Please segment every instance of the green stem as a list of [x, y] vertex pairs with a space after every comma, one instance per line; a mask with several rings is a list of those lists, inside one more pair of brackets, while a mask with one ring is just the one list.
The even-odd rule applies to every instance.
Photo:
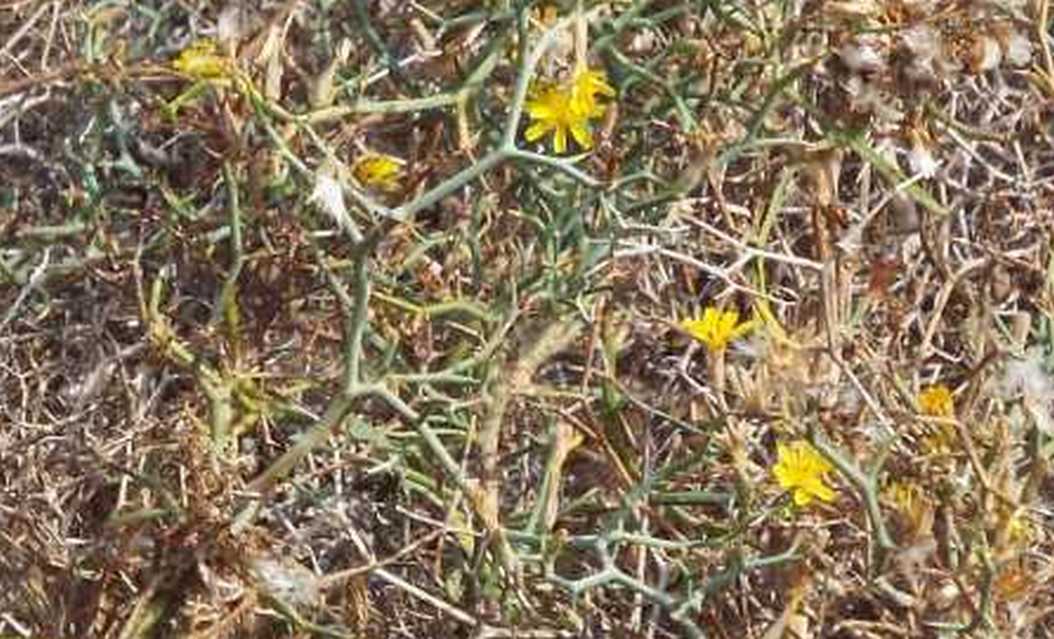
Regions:
[[506, 159], [506, 153], [501, 150], [495, 150], [490, 152], [474, 164], [464, 169], [422, 195], [416, 199], [392, 210], [389, 216], [400, 221], [409, 221], [419, 212], [437, 204], [448, 196], [498, 165]]
[[888, 553], [897, 548], [889, 533], [879, 503], [878, 474], [887, 455], [887, 450], [881, 451], [877, 457], [876, 462], [870, 472], [865, 472], [845, 454], [830, 443], [815, 426], [811, 426], [809, 432], [810, 443], [842, 473], [854, 486], [865, 503], [866, 513], [875, 533], [877, 542], [875, 568], [880, 570]]

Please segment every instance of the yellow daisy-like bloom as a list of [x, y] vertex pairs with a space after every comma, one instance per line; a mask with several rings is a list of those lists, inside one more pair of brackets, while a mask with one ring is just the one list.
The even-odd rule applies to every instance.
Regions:
[[587, 114], [591, 118], [599, 118], [604, 114], [605, 108], [603, 104], [597, 101], [597, 95], [602, 95], [606, 97], [614, 97], [615, 91], [606, 81], [605, 73], [586, 68], [579, 71], [574, 78], [572, 88], [572, 100], [575, 104], [575, 109], [579, 112]]
[[887, 487], [885, 491], [886, 496], [893, 504], [907, 526], [909, 534], [913, 535], [919, 532], [926, 520], [927, 512], [931, 505], [923, 490], [917, 485], [909, 482], [893, 481]]
[[751, 321], [740, 323], [738, 312], [734, 310], [726, 311], [720, 310], [714, 307], [706, 307], [702, 318], [684, 320], [681, 324], [681, 328], [687, 332], [694, 338], [705, 344], [710, 351], [716, 353], [724, 350], [731, 341], [740, 337], [749, 331], [755, 326], [755, 322]]
[[179, 55], [172, 63], [174, 69], [197, 79], [214, 79], [228, 77], [230, 73], [230, 65], [228, 60], [217, 52], [216, 43], [209, 39], [202, 39], [196, 41], [181, 51]]
[[538, 89], [534, 98], [526, 102], [526, 109], [533, 121], [524, 134], [527, 142], [534, 142], [551, 132], [553, 136], [553, 149], [558, 155], [566, 152], [569, 132], [583, 149], [592, 148], [592, 136], [588, 126], [588, 117], [573, 111], [571, 95], [564, 87], [552, 85]]
[[889, 484], [887, 488], [886, 493], [889, 498], [895, 505], [899, 511], [906, 515], [910, 515], [917, 507], [920, 495], [920, 490], [917, 485], [908, 482], [894, 481]]
[[537, 21], [543, 28], [547, 28], [553, 25], [556, 21], [558, 17], [558, 8], [554, 5], [550, 4], [539, 8], [538, 7], [531, 9], [531, 15], [532, 19]]
[[948, 387], [942, 384], [937, 384], [926, 388], [918, 395], [918, 403], [920, 411], [925, 415], [940, 417], [954, 417], [954, 403], [952, 395]]
[[392, 192], [399, 189], [399, 181], [402, 176], [402, 164], [400, 160], [392, 156], [380, 154], [369, 154], [358, 159], [354, 164], [352, 171], [357, 181], [366, 186], [377, 188], [383, 191]]
[[833, 501], [835, 497], [835, 491], [824, 483], [824, 476], [833, 469], [825, 458], [806, 441], [798, 440], [788, 444], [778, 443], [778, 461], [771, 471], [782, 489], [792, 492], [794, 503], [798, 506], [806, 506], [815, 498], [828, 502]]
[[1031, 523], [1026, 519], [1019, 515], [1014, 515], [1007, 523], [1007, 532], [1009, 541], [1013, 544], [1019, 545], [1030, 543], [1034, 536], [1034, 529]]
[[531, 97], [526, 101], [525, 108], [532, 121], [525, 133], [527, 142], [533, 142], [549, 134], [553, 133], [553, 149], [558, 155], [567, 151], [569, 134], [582, 149], [590, 149], [594, 144], [589, 120], [603, 115], [604, 107], [597, 99], [597, 95], [614, 96], [614, 89], [607, 84], [602, 72], [583, 69], [566, 85], [542, 83], [533, 89]]

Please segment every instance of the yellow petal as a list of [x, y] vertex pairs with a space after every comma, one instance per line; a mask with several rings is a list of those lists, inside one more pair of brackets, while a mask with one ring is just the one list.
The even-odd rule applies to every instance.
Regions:
[[577, 121], [571, 124], [571, 132], [574, 138], [582, 148], [587, 150], [592, 148], [593, 144], [592, 134], [587, 125], [582, 121]]
[[550, 120], [554, 118], [554, 111], [552, 105], [541, 100], [527, 102], [525, 106], [528, 113], [533, 119], [540, 120]]
[[751, 320], [738, 325], [732, 332], [731, 339], [736, 339], [751, 331], [758, 326], [759, 322], [756, 320]]
[[565, 128], [561, 126], [555, 127], [553, 146], [555, 153], [562, 154], [566, 151], [567, 143], [567, 133]]
[[722, 312], [720, 326], [720, 333], [723, 335], [731, 335], [738, 321], [738, 312], [734, 310]]
[[590, 87], [596, 92], [609, 97], [613, 97], [615, 94], [615, 89], [606, 82], [606, 75], [602, 72], [590, 72]]
[[542, 137], [553, 127], [548, 123], [541, 120], [530, 125], [525, 132], [525, 139], [529, 142], [534, 142]]
[[826, 502], [832, 502], [835, 498], [835, 492], [829, 487], [822, 483], [822, 481], [818, 481], [817, 484], [812, 491], [818, 498]]
[[207, 39], [195, 42], [181, 51], [179, 55], [172, 63], [173, 68], [186, 74], [199, 79], [205, 79], [222, 77], [228, 75], [228, 62], [224, 57], [217, 55], [215, 43]]

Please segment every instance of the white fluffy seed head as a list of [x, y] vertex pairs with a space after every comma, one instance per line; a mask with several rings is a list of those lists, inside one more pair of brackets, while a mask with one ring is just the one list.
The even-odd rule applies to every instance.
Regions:
[[1043, 367], [1041, 353], [1033, 349], [1029, 351], [1023, 359], [1010, 361], [1007, 365], [1003, 376], [1001, 389], [1004, 395], [1008, 397], [1019, 394], [1036, 397], [1054, 397], [1054, 381]]
[[880, 120], [886, 122], [898, 122], [903, 118], [903, 114], [895, 106], [896, 102], [892, 100], [879, 89], [876, 84], [868, 81], [857, 74], [848, 79], [845, 85], [845, 89], [849, 96], [849, 104], [853, 112], [862, 113], [870, 113]]
[[1051, 402], [1054, 397], [1054, 377], [1043, 367], [1043, 353], [1037, 349], [1030, 349], [1023, 359], [1010, 361], [1006, 367], [999, 388], [1000, 395], [1009, 400], [1020, 397], [1026, 411], [1031, 414], [1038, 427], [1049, 434], [1054, 434], [1054, 417], [1051, 413]]
[[989, 71], [998, 67], [1002, 60], [1003, 55], [1002, 50], [997, 40], [990, 36], [982, 35], [975, 38], [971, 52], [971, 66], [974, 71], [979, 73]]
[[916, 142], [908, 153], [908, 162], [913, 174], [920, 175], [925, 178], [932, 178], [936, 173], [939, 168], [940, 163], [934, 156], [931, 149], [923, 143]]
[[330, 173], [321, 171], [316, 176], [315, 186], [310, 198], [319, 208], [336, 222], [342, 228], [346, 227], [351, 220], [345, 203], [342, 184]]
[[1016, 31], [1012, 31], [1008, 37], [1005, 45], [1004, 56], [1007, 62], [1011, 65], [1017, 67], [1024, 67], [1030, 65], [1032, 60], [1032, 44], [1026, 36]]
[[847, 41], [838, 51], [839, 57], [849, 70], [861, 73], [874, 72], [884, 68], [885, 62], [877, 43], [864, 39]]
[[322, 595], [318, 578], [311, 572], [296, 562], [260, 557], [250, 561], [249, 566], [253, 575], [259, 582], [259, 588], [270, 596], [290, 605], [310, 607], [318, 604]]
[[901, 40], [910, 53], [918, 60], [932, 61], [940, 55], [942, 46], [939, 33], [929, 25], [919, 24], [904, 30], [901, 34]]

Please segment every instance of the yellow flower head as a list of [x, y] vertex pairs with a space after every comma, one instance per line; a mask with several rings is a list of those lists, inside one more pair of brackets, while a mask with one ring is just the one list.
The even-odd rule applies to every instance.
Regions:
[[778, 461], [771, 471], [782, 489], [792, 492], [794, 503], [799, 506], [806, 506], [815, 498], [828, 502], [835, 498], [835, 491], [824, 483], [824, 476], [833, 469], [825, 458], [806, 441], [798, 440], [788, 444], [778, 443]]
[[369, 154], [359, 158], [354, 164], [352, 170], [357, 181], [366, 186], [377, 188], [383, 191], [392, 192], [399, 189], [399, 181], [402, 176], [402, 161], [392, 156], [380, 154]]
[[694, 338], [705, 344], [710, 351], [715, 353], [724, 350], [730, 342], [738, 338], [754, 328], [755, 322], [751, 321], [740, 323], [738, 312], [734, 310], [726, 311], [720, 310], [714, 307], [706, 307], [702, 318], [684, 320], [681, 324], [681, 328], [687, 332]]
[[217, 48], [215, 42], [209, 39], [200, 39], [181, 51], [179, 55], [172, 63], [174, 69], [197, 79], [212, 79], [228, 77], [230, 73], [230, 65], [228, 60], [217, 53]]
[[573, 77], [572, 90], [572, 99], [575, 103], [575, 108], [578, 112], [587, 114], [591, 118], [599, 118], [604, 114], [605, 106], [597, 100], [597, 95], [602, 95], [606, 97], [614, 97], [615, 91], [606, 81], [605, 74], [601, 71], [595, 71], [584, 67]]
[[589, 120], [603, 116], [605, 106], [597, 100], [597, 95], [613, 96], [615, 92], [606, 82], [603, 72], [582, 69], [566, 84], [538, 83], [524, 106], [532, 121], [524, 134], [529, 143], [538, 140], [551, 132], [553, 136], [553, 149], [558, 155], [566, 152], [569, 133], [583, 150], [593, 148], [593, 139]]
[[1035, 532], [1031, 523], [1021, 515], [1015, 515], [1010, 517], [1006, 524], [1007, 528], [1008, 541], [1014, 545], [1022, 545], [1030, 543], [1033, 539]]
[[921, 532], [923, 527], [932, 511], [932, 503], [919, 486], [911, 482], [893, 481], [886, 488], [884, 492], [886, 496], [896, 509], [906, 526], [909, 535], [913, 536]]
[[917, 485], [908, 482], [894, 481], [887, 485], [886, 494], [900, 512], [906, 515], [910, 515], [917, 507], [921, 492]]
[[953, 398], [949, 389], [944, 384], [937, 384], [926, 388], [919, 394], [918, 399], [919, 409], [924, 415], [940, 417], [954, 417], [954, 405]]
[[531, 9], [531, 18], [539, 23], [542, 28], [547, 28], [555, 24], [558, 17], [558, 7], [552, 4], [548, 4], [538, 9], [538, 7]]

